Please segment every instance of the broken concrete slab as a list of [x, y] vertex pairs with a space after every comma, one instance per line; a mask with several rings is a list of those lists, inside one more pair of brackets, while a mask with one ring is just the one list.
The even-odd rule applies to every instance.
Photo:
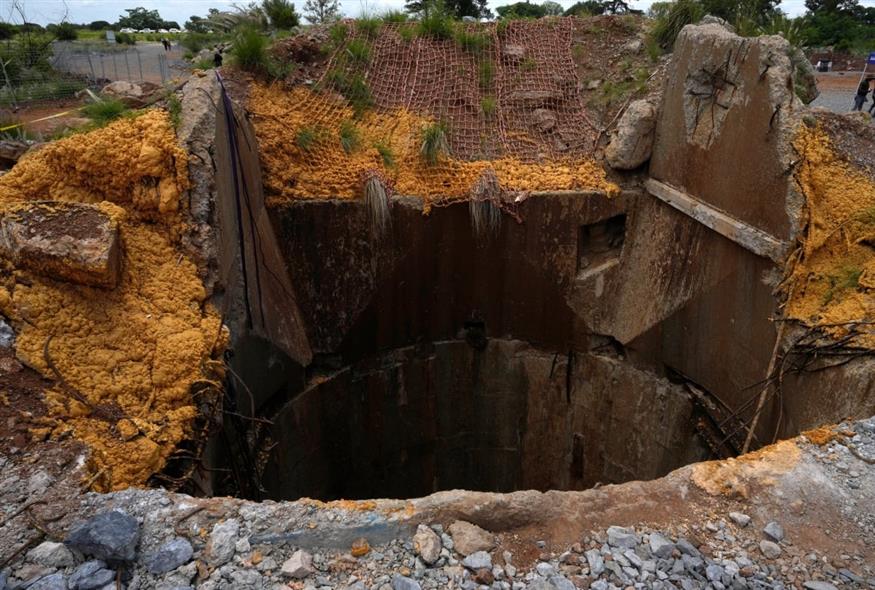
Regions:
[[25, 204], [8, 209], [0, 215], [0, 256], [20, 268], [24, 268], [53, 279], [106, 288], [114, 288], [118, 282], [122, 264], [122, 248], [119, 233], [118, 220], [98, 206], [82, 204], [44, 201]]

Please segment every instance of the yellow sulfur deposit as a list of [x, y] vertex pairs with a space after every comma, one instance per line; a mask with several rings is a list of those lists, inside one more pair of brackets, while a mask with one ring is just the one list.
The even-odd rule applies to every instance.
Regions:
[[[607, 180], [604, 170], [593, 160], [585, 159], [531, 163], [508, 157], [491, 160], [463, 161], [444, 156], [434, 165], [427, 164], [421, 153], [423, 129], [434, 122], [403, 109], [389, 113], [366, 112], [361, 120], [354, 120], [353, 111], [338, 97], [318, 94], [301, 87], [289, 91], [252, 84], [248, 103], [258, 140], [269, 204], [276, 205], [298, 198], [357, 198], [363, 195], [362, 173], [376, 171], [393, 183], [396, 194], [424, 197], [427, 206], [442, 201], [467, 198], [485, 170], [492, 168], [503, 189], [510, 191], [602, 190], [613, 196], [619, 189]], [[354, 140], [345, 150], [341, 143], [342, 130]]]
[[182, 230], [179, 195], [187, 186], [187, 160], [165, 112], [154, 110], [133, 119], [123, 119], [103, 129], [54, 142], [23, 159], [10, 173], [0, 178], [0, 204], [12, 207], [17, 200], [57, 200], [96, 203], [119, 221], [124, 253], [123, 274], [119, 285], [113, 291], [82, 286], [15, 271], [0, 290], [0, 308], [17, 326], [16, 354], [20, 360], [55, 382], [45, 397], [56, 435], [68, 431], [91, 448], [97, 489], [112, 490], [143, 484], [150, 475], [161, 468], [178, 444], [188, 436], [197, 411], [191, 396], [192, 383], [212, 376], [207, 367], [225, 342], [217, 312], [204, 302], [206, 295], [194, 264], [179, 251], [174, 242]]
[[[845, 336], [849, 322], [870, 321], [875, 317], [875, 299], [871, 291], [875, 286], [875, 256], [871, 244], [875, 243], [875, 185], [866, 175], [843, 160], [836, 154], [827, 135], [820, 129], [803, 127], [794, 144], [801, 157], [797, 170], [797, 180], [807, 202], [808, 221], [806, 238], [787, 282], [788, 302], [785, 310], [788, 316], [811, 325], [822, 326], [827, 333], [838, 337]], [[854, 344], [875, 347], [875, 335], [871, 333], [857, 338]]]

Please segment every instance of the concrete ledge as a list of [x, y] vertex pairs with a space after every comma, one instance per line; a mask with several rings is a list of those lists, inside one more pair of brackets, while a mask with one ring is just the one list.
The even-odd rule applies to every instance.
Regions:
[[776, 262], [782, 262], [787, 248], [787, 244], [771, 235], [710, 206], [695, 197], [657, 180], [650, 178], [644, 184], [650, 194], [746, 249], [760, 256], [768, 258]]
[[0, 257], [9, 260], [17, 267], [27, 269], [50, 278], [92, 286], [112, 288], [117, 284], [121, 267], [121, 248], [117, 221], [97, 207], [75, 203], [49, 202], [34, 202], [4, 212], [0, 218]]

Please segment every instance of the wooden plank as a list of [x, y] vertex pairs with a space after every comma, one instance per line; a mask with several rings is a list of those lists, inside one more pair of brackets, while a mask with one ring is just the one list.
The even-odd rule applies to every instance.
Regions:
[[788, 244], [767, 233], [729, 215], [688, 194], [660, 181], [650, 178], [644, 184], [650, 194], [748, 250], [760, 256], [768, 258], [776, 262], [783, 262]]

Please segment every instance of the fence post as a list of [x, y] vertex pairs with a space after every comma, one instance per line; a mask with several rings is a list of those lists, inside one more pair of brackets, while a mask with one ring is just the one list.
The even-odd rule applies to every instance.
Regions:
[[129, 82], [133, 79], [132, 78], [130, 70], [130, 66], [128, 58], [128, 52], [126, 51], [124, 55], [125, 57], [125, 62], [127, 74], [127, 78]]
[[96, 75], [93, 63], [91, 57], [91, 52], [89, 51], [86, 55], [88, 60], [89, 66], [91, 72], [91, 76], [92, 84], [96, 83]]
[[119, 78], [118, 73], [117, 54], [113, 53], [113, 64], [115, 76], [114, 77], [114, 81], [117, 81]]
[[136, 52], [139, 69], [140, 81], [143, 82], [144, 80], [141, 55], [139, 51]]

